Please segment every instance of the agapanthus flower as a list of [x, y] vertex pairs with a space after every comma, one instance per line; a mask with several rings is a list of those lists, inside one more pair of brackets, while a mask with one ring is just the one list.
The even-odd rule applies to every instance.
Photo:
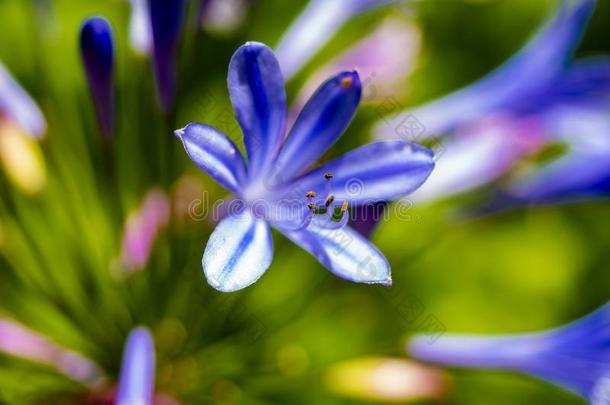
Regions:
[[244, 141], [248, 156], [247, 166], [235, 144], [217, 129], [203, 124], [191, 124], [176, 132], [191, 159], [223, 186], [237, 196], [232, 210], [218, 225], [209, 239], [202, 261], [207, 280], [215, 288], [222, 291], [235, 291], [254, 283], [271, 264], [273, 252], [270, 225], [316, 257], [320, 262], [338, 276], [357, 282], [391, 284], [390, 267], [381, 253], [365, 239], [346, 226], [348, 208], [376, 201], [392, 200], [412, 192], [424, 182], [434, 167], [432, 151], [405, 141], [384, 141], [366, 145], [312, 170], [311, 165], [334, 144], [354, 116], [361, 97], [361, 84], [358, 74], [352, 71], [342, 72], [326, 81], [311, 98], [284, 141], [286, 102], [284, 83], [278, 62], [270, 49], [261, 43], [247, 43], [234, 54], [229, 66], [228, 85], [232, 103], [244, 135]]
[[84, 21], [80, 33], [80, 50], [89, 88], [95, 108], [96, 115], [102, 132], [105, 136], [109, 136], [113, 133], [114, 119], [114, 92], [113, 88], [114, 82], [114, 44], [112, 30], [108, 21], [104, 17], [95, 16]]
[[[570, 62], [572, 54], [582, 35], [595, 6], [595, 0], [578, 0], [574, 1], [564, 1], [555, 13], [531, 40], [523, 48], [497, 69], [482, 79], [464, 88], [419, 107], [408, 110], [392, 118], [393, 122], [407, 122], [412, 115], [425, 126], [425, 131], [421, 136], [430, 137], [442, 135], [462, 125], [472, 123], [493, 113], [512, 112], [524, 105], [536, 105], [540, 99], [548, 98], [559, 77], [563, 75]], [[379, 136], [393, 138], [398, 135], [397, 128], [383, 121], [376, 126], [373, 132]]]
[[12, 121], [22, 128], [25, 133], [31, 136], [42, 137], [46, 129], [46, 123], [43, 115], [36, 103], [20, 85], [13, 79], [4, 65], [0, 61], [0, 120], [8, 120]]
[[545, 380], [574, 392], [589, 400], [594, 405], [605, 405], [610, 403], [610, 303], [595, 312], [573, 323], [557, 329], [536, 333], [490, 337], [466, 335], [444, 335], [432, 344], [427, 337], [415, 337], [408, 346], [408, 351], [415, 359], [445, 366], [490, 369], [504, 369], [525, 373]]
[[116, 401], [116, 405], [152, 405], [154, 396], [155, 366], [155, 355], [153, 338], [148, 330], [142, 326], [133, 330], [129, 335], [124, 349], [123, 360], [121, 367], [120, 376]]
[[[567, 103], [582, 108], [598, 108], [609, 72], [601, 67], [602, 62], [597, 62], [595, 69], [571, 62], [571, 56], [586, 26], [595, 4], [594, 0], [581, 0], [574, 2], [562, 2], [561, 6], [527, 45], [507, 62], [484, 78], [447, 96], [399, 114], [387, 117], [372, 130], [383, 139], [400, 137], [420, 139], [445, 135], [441, 143], [442, 153], [436, 169], [424, 186], [408, 198], [412, 201], [430, 201], [472, 190], [496, 180], [515, 167], [523, 158], [538, 152], [548, 143], [557, 141], [554, 111]], [[572, 136], [582, 138], [598, 136], [588, 130]], [[410, 122], [418, 125], [416, 133], [411, 132]]]
[[176, 62], [178, 47], [184, 24], [186, 9], [186, 0], [148, 0], [150, 22], [150, 26], [152, 30], [154, 61], [154, 68], [158, 94], [161, 106], [164, 111], [169, 111], [173, 105], [176, 96], [177, 80], [177, 71]]
[[443, 141], [434, 172], [425, 184], [407, 198], [411, 203], [423, 203], [430, 202], [469, 191], [478, 188], [499, 178], [513, 168], [526, 156], [535, 154], [542, 149], [548, 139], [543, 127], [537, 119], [521, 117], [492, 115], [488, 118], [458, 130], [455, 135]]
[[311, 0], [310, 2], [284, 35], [276, 48], [276, 53], [286, 80], [290, 79], [300, 71], [304, 66], [345, 23], [355, 16], [375, 8], [395, 2], [397, 0]]
[[490, 209], [502, 209], [520, 206], [526, 204], [542, 204], [572, 202], [588, 199], [610, 197], [610, 59], [593, 59], [580, 62], [564, 75], [553, 91], [559, 101], [546, 107], [539, 116], [549, 134], [550, 141], [564, 146], [566, 151], [556, 159], [522, 172], [503, 188], [490, 205]]

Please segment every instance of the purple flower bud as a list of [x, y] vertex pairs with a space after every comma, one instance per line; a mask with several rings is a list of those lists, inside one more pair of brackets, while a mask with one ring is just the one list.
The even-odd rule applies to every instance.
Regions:
[[124, 351], [116, 402], [117, 405], [152, 405], [153, 401], [154, 391], [155, 357], [153, 340], [148, 329], [141, 327], [135, 329], [129, 334]]
[[113, 133], [114, 122], [113, 103], [113, 93], [114, 42], [111, 27], [106, 19], [96, 16], [86, 20], [81, 28], [80, 37], [80, 50], [89, 86], [100, 128], [105, 136], [109, 136]]
[[156, 78], [158, 94], [161, 106], [164, 111], [169, 111], [174, 103], [176, 92], [176, 55], [179, 42], [184, 21], [186, 0], [148, 0], [150, 19], [152, 28], [154, 57], [154, 66]]

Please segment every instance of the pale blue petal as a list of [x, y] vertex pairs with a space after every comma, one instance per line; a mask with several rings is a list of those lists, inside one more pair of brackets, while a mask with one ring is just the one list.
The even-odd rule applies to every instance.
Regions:
[[321, 190], [327, 182], [324, 173], [330, 173], [334, 176], [330, 181], [330, 192], [338, 201], [348, 201], [350, 206], [393, 200], [411, 193], [424, 183], [434, 168], [433, 154], [430, 150], [419, 145], [401, 141], [385, 141], [368, 144], [340, 157], [307, 174], [302, 178], [296, 181], [293, 187], [305, 190]]
[[248, 210], [244, 210], [238, 213], [233, 213], [221, 221], [212, 234], [205, 249], [202, 262], [205, 275], [209, 284], [219, 291], [230, 292], [242, 289], [252, 284], [260, 278], [270, 265], [272, 261], [273, 251], [272, 235], [268, 224], [263, 220], [257, 218]]
[[223, 186], [233, 192], [237, 192], [245, 178], [246, 170], [243, 159], [239, 150], [233, 142], [225, 135], [216, 129], [203, 124], [193, 123], [182, 129], [175, 131], [175, 135], [182, 141], [187, 153], [191, 160]]
[[340, 229], [324, 229], [311, 226], [306, 229], [294, 232], [282, 232], [291, 240], [313, 255], [323, 265], [336, 275], [350, 281], [362, 283], [391, 285], [391, 272], [389, 264], [381, 252], [365, 238], [347, 226]]

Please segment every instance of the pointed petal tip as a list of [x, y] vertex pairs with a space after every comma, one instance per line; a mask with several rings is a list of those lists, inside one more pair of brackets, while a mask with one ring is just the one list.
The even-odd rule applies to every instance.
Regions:
[[262, 52], [269, 53], [273, 54], [274, 59], [275, 55], [272, 48], [265, 44], [261, 42], [253, 41], [247, 41], [237, 49], [234, 56], [242, 52], [253, 52], [258, 53]]
[[204, 267], [204, 273], [206, 281], [210, 287], [219, 292], [224, 293], [233, 293], [244, 289], [255, 283], [258, 279], [255, 280], [250, 283], [241, 285], [235, 284], [222, 283], [216, 278], [207, 273]]
[[231, 293], [239, 291], [244, 289], [252, 285], [258, 281], [263, 274], [261, 274], [256, 278], [244, 283], [240, 283], [234, 282], [233, 283], [221, 282], [215, 277], [207, 273], [204, 267], [204, 273], [207, 283], [213, 288], [217, 291], [224, 293]]
[[390, 274], [390, 276], [388, 278], [377, 283], [385, 287], [390, 287], [393, 285], [393, 281]]
[[355, 89], [359, 90], [361, 87], [361, 82], [359, 74], [355, 69], [350, 71], [344, 71], [340, 73], [335, 77], [340, 81], [341, 87], [347, 90], [351, 89]]
[[182, 140], [183, 140], [183, 136], [185, 135], [185, 132], [190, 125], [192, 125], [193, 124], [189, 124], [184, 127], [179, 129], [174, 130], [174, 132], [173, 132], [176, 137]]
[[392, 287], [393, 283], [391, 276], [388, 277], [383, 279], [377, 280], [366, 281], [364, 282], [365, 284], [374, 285], [379, 285], [383, 287], [389, 288]]
[[255, 41], [247, 41], [241, 47], [261, 48], [272, 49], [269, 47], [265, 44], [261, 42]]
[[85, 29], [90, 29], [97, 33], [103, 32], [109, 29], [110, 25], [109, 21], [104, 17], [100, 15], [96, 15], [89, 17], [84, 20], [81, 25], [81, 31]]

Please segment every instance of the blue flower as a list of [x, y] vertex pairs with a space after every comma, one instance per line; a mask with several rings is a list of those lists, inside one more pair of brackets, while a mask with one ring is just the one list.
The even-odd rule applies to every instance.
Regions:
[[93, 17], [86, 20], [81, 27], [80, 36], [80, 49], [89, 87], [100, 127], [105, 136], [109, 136], [113, 133], [114, 119], [114, 94], [113, 90], [114, 74], [114, 44], [112, 30], [107, 20], [102, 17]]
[[42, 137], [46, 129], [46, 122], [42, 113], [37, 105], [22, 87], [14, 80], [0, 61], [0, 119], [4, 118], [10, 120], [24, 130], [27, 134], [37, 137]]
[[[595, 0], [578, 0], [574, 1], [562, 1], [562, 5], [530, 41], [505, 63], [487, 76], [468, 86], [432, 102], [405, 112], [394, 119], [397, 123], [403, 121], [413, 115], [425, 126], [425, 136], [436, 136], [445, 134], [462, 125], [469, 124], [487, 116], [491, 113], [513, 112], [524, 104], [537, 105], [540, 99], [548, 99], [550, 91], [565, 71], [571, 59], [573, 51], [580, 40], [595, 6]], [[375, 129], [375, 133], [383, 134], [388, 137], [395, 137], [397, 129], [381, 121]]]
[[203, 268], [209, 284], [220, 291], [236, 291], [253, 283], [266, 271], [272, 260], [273, 249], [270, 225], [309, 252], [336, 275], [357, 282], [391, 284], [390, 267], [381, 253], [365, 239], [345, 225], [347, 221], [347, 208], [378, 201], [389, 201], [412, 192], [424, 182], [434, 167], [432, 152], [427, 149], [404, 141], [388, 141], [369, 144], [350, 152], [315, 169], [310, 168], [338, 139], [354, 116], [361, 97], [361, 84], [357, 72], [342, 72], [324, 83], [305, 106], [284, 141], [286, 101], [283, 79], [278, 62], [270, 49], [261, 43], [247, 43], [236, 52], [229, 66], [228, 85], [232, 103], [244, 135], [244, 141], [248, 156], [247, 166], [235, 144], [218, 130], [204, 124], [191, 124], [176, 132], [191, 159], [203, 170], [236, 196], [230, 214], [219, 223], [209, 240], [203, 256]]
[[564, 327], [538, 333], [489, 337], [445, 335], [432, 344], [424, 337], [415, 337], [409, 345], [408, 352], [415, 358], [422, 361], [448, 366], [491, 369], [503, 369], [521, 372], [540, 378], [579, 394], [595, 405], [610, 404], [610, 304], [607, 304], [590, 315]]
[[355, 16], [375, 8], [396, 2], [398, 0], [312, 0], [284, 35], [276, 48], [276, 53], [284, 75], [287, 80], [297, 74], [306, 64], [343, 25]]
[[565, 1], [533, 38], [512, 58], [489, 75], [471, 85], [439, 99], [392, 117], [389, 126], [387, 119], [373, 129], [381, 138], [412, 137], [401, 123], [416, 119], [424, 129], [419, 137], [447, 136], [442, 142], [443, 153], [434, 172], [424, 186], [408, 198], [412, 201], [426, 202], [468, 191], [490, 183], [509, 171], [525, 156], [537, 153], [546, 143], [567, 145], [568, 152], [557, 160], [514, 177], [484, 210], [491, 211], [532, 203], [564, 202], [579, 199], [610, 195], [609, 134], [610, 120], [607, 112], [610, 108], [610, 62], [606, 57], [571, 62], [572, 54], [580, 39], [595, 6], [595, 0], [578, 0], [573, 2]]
[[185, 18], [186, 8], [186, 0], [148, 0], [150, 22], [150, 26], [152, 30], [154, 64], [154, 68], [159, 99], [163, 111], [168, 111], [172, 108], [176, 94], [177, 79], [176, 62], [176, 56]]
[[141, 327], [133, 330], [129, 335], [125, 346], [116, 401], [117, 405], [152, 405], [154, 395], [155, 357], [153, 340], [148, 329]]

